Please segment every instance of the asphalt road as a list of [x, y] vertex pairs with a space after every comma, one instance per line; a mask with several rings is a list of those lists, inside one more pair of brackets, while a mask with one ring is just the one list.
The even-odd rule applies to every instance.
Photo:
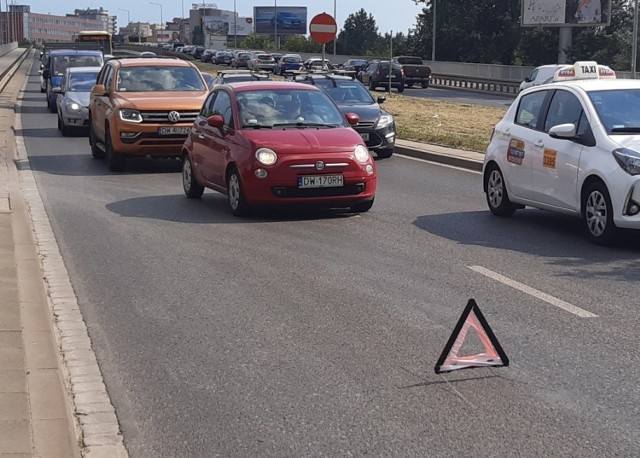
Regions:
[[[207, 191], [202, 200], [192, 201], [183, 196], [177, 162], [134, 160], [125, 174], [109, 174], [104, 163], [91, 158], [87, 137], [64, 138], [57, 132], [55, 115], [48, 114], [34, 66], [20, 110], [30, 162], [71, 278], [132, 457], [291, 456], [637, 456], [640, 439], [640, 358], [637, 349], [640, 244], [631, 238], [617, 249], [593, 246], [583, 237], [579, 219], [528, 209], [509, 219], [493, 218], [486, 209], [479, 174], [396, 156], [380, 162], [377, 202], [368, 214], [270, 214], [248, 219], [231, 217], [223, 196]], [[440, 377], [432, 369], [469, 297], [476, 300], [512, 363], [508, 368], [464, 370]], [[479, 350], [471, 335], [464, 348], [473, 352]], [[581, 318], [580, 309], [598, 316]]]

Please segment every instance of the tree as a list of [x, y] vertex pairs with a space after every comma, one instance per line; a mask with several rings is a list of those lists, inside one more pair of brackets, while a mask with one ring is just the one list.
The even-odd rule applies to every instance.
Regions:
[[313, 41], [310, 37], [308, 38], [302, 35], [292, 35], [288, 36], [282, 47], [283, 50], [291, 52], [297, 52], [318, 53], [322, 52], [322, 45]]
[[271, 35], [257, 34], [253, 33], [248, 35], [239, 43], [239, 47], [243, 49], [254, 49], [259, 50], [272, 49], [276, 49]]
[[345, 21], [343, 29], [338, 36], [336, 44], [337, 53], [345, 55], [365, 55], [369, 49], [371, 52], [379, 42], [379, 34], [375, 19], [371, 13], [367, 13], [364, 8], [354, 13], [349, 15]]

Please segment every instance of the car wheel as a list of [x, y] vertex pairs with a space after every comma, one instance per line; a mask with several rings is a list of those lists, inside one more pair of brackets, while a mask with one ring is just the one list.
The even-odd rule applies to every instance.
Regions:
[[62, 136], [68, 136], [71, 134], [71, 130], [67, 125], [66, 127], [61, 117], [58, 114], [58, 120], [59, 128], [60, 132], [61, 130]]
[[235, 166], [229, 172], [227, 178], [227, 190], [229, 206], [233, 215], [238, 216], [243, 216], [250, 213], [250, 207], [246, 202], [239, 172]]
[[358, 203], [351, 206], [351, 208], [352, 212], [357, 213], [364, 213], [369, 211], [372, 207], [374, 203], [374, 199], [371, 199], [371, 200]]
[[56, 113], [57, 111], [57, 105], [55, 100], [52, 104], [49, 100], [48, 106], [51, 113]]
[[185, 194], [188, 198], [196, 199], [201, 197], [204, 191], [204, 186], [201, 186], [197, 181], [193, 173], [192, 166], [188, 153], [183, 159], [182, 174], [183, 189]]
[[594, 182], [588, 187], [584, 196], [584, 201], [583, 205], [584, 211], [584, 220], [590, 240], [595, 243], [606, 245], [612, 243], [618, 231], [613, 221], [612, 205], [609, 193], [605, 185], [601, 182]]
[[62, 131], [62, 121], [60, 116], [58, 113], [57, 120], [57, 129], [60, 131]]
[[393, 154], [394, 151], [392, 147], [391, 149], [384, 149], [375, 151], [376, 154], [378, 158], [390, 158]]
[[404, 92], [405, 88], [403, 83], [402, 85], [397, 88], [397, 92], [400, 93]]
[[369, 88], [372, 92], [373, 91], [377, 88], [377, 86], [374, 82], [373, 79], [370, 79], [369, 84]]
[[98, 140], [96, 136], [90, 120], [89, 125], [89, 139], [90, 147], [92, 155], [95, 159], [103, 159], [105, 156], [105, 152], [97, 146]]
[[429, 82], [427, 81], [425, 81], [421, 83], [421, 87], [424, 89], [428, 88], [429, 86]]
[[106, 152], [107, 166], [110, 171], [116, 172], [120, 172], [124, 171], [126, 163], [126, 157], [123, 155], [116, 152], [113, 147], [110, 132], [107, 130], [105, 133], [105, 148]]
[[497, 216], [510, 216], [514, 213], [516, 209], [509, 199], [503, 175], [499, 168], [493, 164], [487, 175], [486, 194], [487, 203], [491, 212]]
[[40, 88], [40, 92], [43, 93], [47, 92], [46, 91], [46, 88], [42, 88], [42, 85]]

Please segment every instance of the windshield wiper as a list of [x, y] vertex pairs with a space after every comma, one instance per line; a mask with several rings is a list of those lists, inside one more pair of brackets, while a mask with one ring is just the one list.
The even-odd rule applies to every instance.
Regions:
[[622, 132], [622, 133], [626, 132], [631, 133], [636, 133], [636, 132], [640, 133], [640, 126], [618, 126], [610, 128], [612, 133], [618, 132]]
[[242, 128], [247, 129], [251, 128], [252, 129], [263, 129], [261, 128], [270, 129], [274, 127], [272, 125], [254, 124], [245, 124], [247, 125], [243, 125]]
[[286, 127], [307, 128], [307, 127], [314, 128], [333, 128], [337, 126], [334, 124], [317, 123], [303, 122], [296, 122], [294, 123], [277, 123], [272, 126], [275, 127]]

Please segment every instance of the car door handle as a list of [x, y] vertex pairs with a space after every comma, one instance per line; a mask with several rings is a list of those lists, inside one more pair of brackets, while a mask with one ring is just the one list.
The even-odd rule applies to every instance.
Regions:
[[539, 147], [543, 147], [544, 145], [543, 141], [542, 139], [538, 139], [534, 142], [534, 146]]
[[510, 130], [511, 129], [506, 129], [503, 131], [503, 135], [506, 137], [509, 137], [511, 133]]
[[205, 138], [205, 135], [203, 134], [198, 134], [198, 138], [202, 140], [203, 139]]

